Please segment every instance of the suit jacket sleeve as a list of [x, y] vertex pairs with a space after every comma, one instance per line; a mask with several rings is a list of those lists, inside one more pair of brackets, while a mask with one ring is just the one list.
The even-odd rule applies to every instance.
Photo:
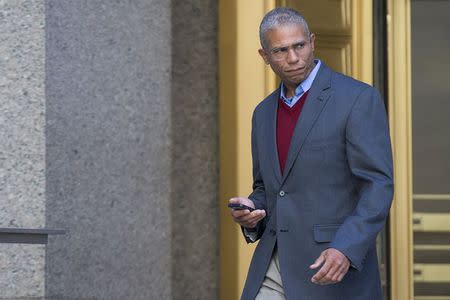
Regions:
[[[253, 191], [248, 198], [254, 202], [256, 209], [266, 209], [266, 205], [265, 190], [263, 179], [261, 175], [259, 163], [258, 154], [257, 132], [258, 130], [256, 122], [256, 109], [252, 118], [251, 148], [252, 150], [253, 178]], [[266, 217], [257, 224], [256, 229], [256, 237], [254, 234], [254, 238], [250, 239], [248, 235], [243, 230], [244, 236], [247, 242], [250, 243], [257, 241], [261, 236], [264, 231], [265, 225], [265, 221]]]
[[338, 249], [346, 255], [356, 269], [361, 270], [368, 250], [374, 244], [378, 233], [383, 227], [389, 211], [393, 195], [393, 176], [391, 146], [385, 108], [378, 92], [373, 87], [366, 87], [356, 100], [348, 117], [346, 128], [346, 149], [348, 162], [353, 178], [352, 183], [358, 193], [358, 202], [352, 214], [348, 216], [340, 227], [329, 247]]

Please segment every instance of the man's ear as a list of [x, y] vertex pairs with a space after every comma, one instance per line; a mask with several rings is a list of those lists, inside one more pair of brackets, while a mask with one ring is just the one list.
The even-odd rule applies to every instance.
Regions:
[[268, 66], [269, 62], [269, 59], [267, 53], [263, 50], [265, 49], [260, 48], [258, 51], [260, 55], [263, 59], [266, 65], [267, 64]]
[[316, 34], [312, 33], [310, 35], [310, 41], [312, 49], [313, 51], [314, 49], [315, 35]]

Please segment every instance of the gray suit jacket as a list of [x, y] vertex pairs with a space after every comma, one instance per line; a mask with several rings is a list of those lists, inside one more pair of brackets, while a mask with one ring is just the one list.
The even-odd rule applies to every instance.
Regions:
[[[375, 241], [378, 233], [384, 225], [393, 198], [393, 178], [391, 148], [385, 108], [378, 92], [370, 86], [334, 71], [322, 64], [307, 97], [303, 110], [295, 128], [288, 153], [284, 174], [280, 172], [276, 143], [276, 119], [279, 90], [274, 91], [255, 108], [252, 121], [253, 193], [249, 196], [258, 208], [266, 210], [267, 216], [257, 226], [259, 243], [254, 253], [241, 300], [254, 299], [264, 278], [275, 244], [277, 245], [283, 284], [287, 299], [322, 299], [381, 299], [381, 292]], [[342, 282], [327, 286], [314, 285], [310, 280], [317, 271], [308, 269], [322, 251], [330, 247], [338, 249], [350, 259], [352, 266]]]

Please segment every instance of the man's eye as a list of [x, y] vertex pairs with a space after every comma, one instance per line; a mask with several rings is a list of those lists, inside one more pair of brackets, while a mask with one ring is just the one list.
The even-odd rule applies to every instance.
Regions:
[[304, 48], [305, 44], [303, 43], [297, 43], [299, 44], [295, 44], [294, 47], [296, 49], [300, 49]]
[[283, 48], [279, 48], [279, 52], [280, 52], [284, 53], [288, 51], [288, 47], [281, 47]]
[[280, 50], [282, 49], [276, 48], [272, 50], [272, 53], [275, 54], [280, 53]]

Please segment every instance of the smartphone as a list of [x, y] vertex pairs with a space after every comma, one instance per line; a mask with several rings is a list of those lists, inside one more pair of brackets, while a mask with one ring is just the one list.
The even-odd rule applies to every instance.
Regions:
[[251, 212], [256, 209], [240, 203], [230, 203], [229, 202], [228, 207], [233, 209], [236, 210], [249, 210]]

